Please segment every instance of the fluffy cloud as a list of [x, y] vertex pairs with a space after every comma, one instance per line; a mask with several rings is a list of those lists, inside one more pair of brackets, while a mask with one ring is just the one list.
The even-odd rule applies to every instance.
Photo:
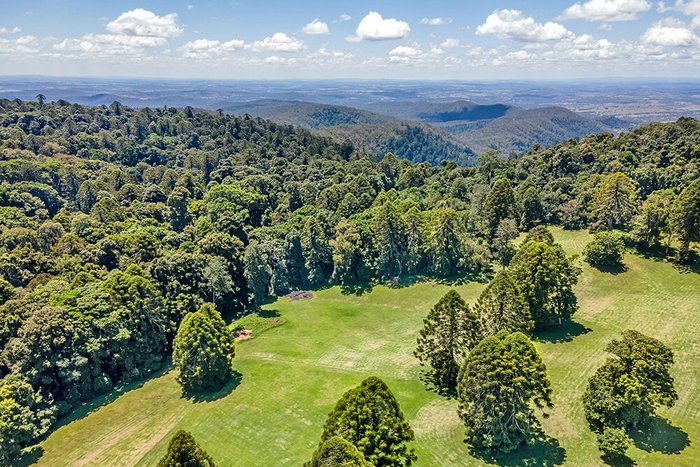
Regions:
[[687, 47], [699, 44], [700, 40], [687, 25], [677, 20], [671, 18], [657, 22], [653, 25], [642, 35], [641, 40], [643, 44], [660, 46], [679, 47]]
[[217, 40], [200, 39], [188, 42], [182, 47], [183, 55], [188, 58], [201, 59], [207, 59], [233, 52], [244, 47], [244, 41], [240, 40], [233, 40], [222, 42]]
[[422, 51], [417, 47], [405, 46], [398, 46], [389, 52], [389, 56], [404, 57], [410, 58], [415, 57], [422, 55]]
[[344, 22], [349, 21], [353, 18], [348, 14], [344, 13], [340, 15], [338, 21], [340, 22]]
[[502, 39], [507, 39], [526, 42], [539, 42], [553, 40], [559, 40], [574, 35], [560, 24], [552, 22], [543, 23], [538, 23], [531, 17], [525, 17], [520, 10], [503, 9], [494, 11], [491, 15], [488, 16], [485, 22], [477, 27], [476, 34], [481, 35], [493, 34]]
[[576, 3], [565, 10], [559, 18], [563, 20], [572, 19], [584, 19], [588, 21], [600, 21], [611, 22], [636, 20], [638, 14], [650, 10], [651, 6], [650, 2], [646, 0], [590, 0], [584, 3]]
[[263, 51], [286, 52], [286, 53], [297, 52], [304, 48], [304, 44], [301, 40], [291, 37], [284, 33], [278, 32], [269, 37], [264, 38], [262, 41], [256, 41], [249, 47], [253, 50], [258, 51]]
[[139, 8], [122, 13], [117, 19], [107, 24], [107, 30], [112, 33], [119, 35], [156, 37], [163, 38], [172, 38], [181, 34], [183, 30], [181, 26], [177, 23], [177, 14], [173, 13], [163, 16], [159, 16], [150, 11]]
[[39, 42], [36, 37], [29, 35], [13, 39], [0, 39], [0, 55], [21, 54], [32, 54], [39, 51]]
[[391, 18], [384, 19], [378, 12], [370, 11], [360, 22], [356, 30], [355, 35], [349, 37], [348, 40], [353, 42], [357, 41], [366, 40], [375, 41], [397, 39], [405, 37], [411, 30], [407, 22]]
[[440, 45], [441, 48], [454, 48], [459, 47], [460, 43], [461, 42], [457, 39], [451, 38], [446, 38]]
[[672, 10], [678, 11], [684, 14], [684, 15], [693, 17], [691, 24], [693, 28], [700, 28], [700, 0], [676, 0], [675, 4], [672, 7], [667, 5], [663, 2], [659, 2], [659, 6], [658, 10], [661, 12]]
[[452, 23], [452, 18], [441, 18], [443, 17], [427, 18], [428, 17], [421, 19], [421, 24], [433, 26], [439, 26], [448, 24]]
[[17, 27], [15, 27], [11, 29], [4, 27], [0, 27], [0, 34], [13, 34], [21, 32], [21, 28]]
[[87, 34], [79, 38], [67, 38], [53, 46], [53, 49], [64, 52], [78, 52], [92, 55], [105, 57], [112, 56], [120, 56], [139, 55], [147, 48], [162, 46], [167, 44], [167, 40], [160, 37], [138, 36], [107, 34]]
[[312, 21], [302, 28], [302, 30], [305, 34], [312, 35], [319, 35], [328, 34], [329, 32], [328, 24], [316, 18]]

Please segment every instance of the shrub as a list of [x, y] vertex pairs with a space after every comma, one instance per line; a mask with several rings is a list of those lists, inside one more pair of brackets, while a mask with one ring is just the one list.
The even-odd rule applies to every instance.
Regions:
[[617, 267], [621, 266], [624, 249], [624, 243], [618, 234], [610, 232], [601, 232], [594, 235], [593, 240], [586, 245], [583, 252], [585, 260], [594, 267], [603, 268]]

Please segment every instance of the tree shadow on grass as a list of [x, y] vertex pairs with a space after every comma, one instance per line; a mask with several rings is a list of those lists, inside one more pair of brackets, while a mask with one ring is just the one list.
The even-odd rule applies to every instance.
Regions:
[[684, 274], [695, 273], [700, 275], [700, 255], [695, 251], [690, 251], [689, 256], [684, 262], [680, 263], [678, 262], [674, 262], [673, 267], [680, 272]]
[[419, 377], [420, 381], [424, 384], [426, 391], [433, 392], [447, 399], [457, 399], [457, 393], [456, 388], [444, 388], [437, 385], [434, 378], [432, 371], [428, 370], [420, 370]]
[[368, 282], [366, 283], [347, 284], [341, 286], [341, 293], [345, 295], [352, 295], [361, 296], [366, 293], [370, 293], [373, 289], [374, 284]]
[[275, 309], [261, 309], [257, 311], [258, 316], [262, 317], [263, 318], [272, 318], [279, 317], [280, 315], [279, 311]]
[[669, 421], [658, 416], [655, 416], [642, 426], [630, 432], [630, 436], [637, 448], [649, 452], [660, 452], [664, 454], [678, 454], [691, 444], [687, 433], [680, 428], [671, 425]]
[[472, 450], [472, 455], [491, 465], [508, 466], [536, 466], [551, 467], [563, 464], [566, 459], [566, 451], [555, 438], [542, 434], [538, 440], [532, 445], [527, 447], [523, 447], [513, 452], [506, 454], [498, 454], [491, 451], [478, 451]]
[[35, 445], [26, 449], [22, 456], [12, 465], [18, 467], [27, 467], [36, 464], [43, 455], [45, 450], [39, 446]]
[[233, 370], [232, 375], [228, 382], [218, 389], [207, 391], [188, 392], [183, 390], [182, 397], [196, 403], [204, 403], [213, 402], [227, 396], [233, 392], [241, 383], [243, 375], [236, 370]]
[[556, 343], [570, 342], [575, 338], [581, 335], [586, 334], [593, 330], [575, 321], [568, 321], [558, 327], [554, 327], [541, 331], [534, 332], [534, 338], [539, 341], [545, 342]]
[[626, 272], [629, 268], [623, 263], [619, 263], [614, 265], [600, 265], [592, 266], [596, 269], [601, 272], [608, 273], [613, 275], [617, 275]]
[[637, 465], [637, 462], [625, 455], [621, 456], [616, 456], [604, 455], [600, 457], [604, 463], [613, 467], [631, 467]]

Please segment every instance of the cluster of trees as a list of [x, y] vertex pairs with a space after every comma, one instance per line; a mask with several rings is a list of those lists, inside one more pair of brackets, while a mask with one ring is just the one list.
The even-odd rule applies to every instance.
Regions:
[[[444, 277], [485, 272], [495, 260], [504, 265], [530, 311], [514, 321], [544, 327], [568, 318], [577, 306], [570, 290], [576, 274], [559, 248], [546, 238], [528, 242], [516, 252], [511, 241], [522, 231], [549, 222], [571, 228], [598, 224], [632, 229], [646, 246], [674, 235], [686, 257], [691, 244], [699, 239], [698, 122], [687, 118], [671, 124], [649, 125], [619, 136], [596, 135], [547, 149], [536, 148], [521, 157], [507, 160], [488, 154], [480, 157], [477, 166], [413, 164], [389, 154], [379, 161], [352, 147], [285, 125], [187, 108], [131, 109], [116, 102], [109, 106], [87, 107], [62, 101], [42, 103], [0, 99], [0, 382], [0, 402], [29, 417], [26, 422], [1, 425], [9, 447], [2, 455], [14, 456], [79, 403], [127, 381], [141, 378], [161, 365], [172, 352], [180, 328], [177, 358], [183, 385], [204, 389], [219, 384], [231, 373], [231, 338], [208, 330], [225, 327], [212, 311], [197, 312], [208, 302], [226, 318], [277, 294], [329, 283], [349, 285], [370, 281], [391, 281], [412, 275]], [[500, 320], [521, 304], [495, 304], [506, 309], [499, 315], [477, 312], [491, 330], [528, 330], [531, 325], [503, 325]], [[192, 371], [204, 357], [189, 344], [207, 334], [215, 356], [211, 372]], [[510, 287], [501, 274], [498, 287]]]

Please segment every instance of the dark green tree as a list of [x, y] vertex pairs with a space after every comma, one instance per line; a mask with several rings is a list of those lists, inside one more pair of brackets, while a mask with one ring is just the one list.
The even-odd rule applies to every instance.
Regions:
[[304, 226], [301, 236], [301, 243], [305, 260], [305, 266], [308, 272], [308, 282], [312, 285], [318, 285], [324, 282], [331, 274], [333, 265], [332, 250], [329, 244], [322, 226], [316, 217], [309, 217]]
[[158, 463], [158, 467], [214, 467], [215, 463], [208, 453], [201, 448], [194, 438], [189, 432], [182, 430], [178, 430], [170, 440], [166, 454]]
[[460, 366], [471, 348], [475, 346], [481, 338], [482, 334], [478, 318], [455, 290], [449, 290], [433, 307], [424, 320], [424, 324], [417, 341], [418, 345], [414, 353], [421, 363], [430, 367], [432, 378], [437, 387], [443, 390], [455, 389]]
[[618, 234], [605, 231], [596, 233], [593, 238], [585, 247], [583, 251], [583, 255], [586, 261], [593, 266], [599, 268], [613, 268], [621, 266], [624, 252], [624, 243]]
[[0, 277], [0, 305], [4, 303], [12, 297], [14, 293], [15, 288], [7, 281], [4, 278]]
[[406, 250], [406, 236], [404, 223], [399, 214], [397, 209], [392, 202], [386, 202], [376, 209], [372, 222], [372, 237], [375, 253], [375, 267], [379, 278], [383, 280], [390, 280], [402, 276]]
[[520, 220], [520, 226], [525, 230], [529, 230], [541, 223], [542, 223], [545, 218], [545, 214], [540, 195], [538, 191], [535, 187], [531, 186], [524, 192], [522, 199], [522, 212]]
[[674, 203], [672, 209], [670, 221], [673, 232], [680, 242], [679, 258], [683, 261], [687, 259], [691, 242], [696, 242], [700, 241], [700, 179], [697, 179], [683, 190]]
[[517, 209], [515, 201], [515, 197], [511, 183], [507, 178], [503, 177], [495, 181], [484, 202], [481, 212], [482, 218], [490, 236], [493, 237], [499, 224], [503, 219], [510, 218], [516, 218], [517, 214]]
[[510, 265], [510, 271], [517, 288], [522, 292], [528, 304], [536, 329], [542, 329], [555, 324], [561, 325], [563, 320], [569, 319], [577, 309], [577, 301], [573, 289], [578, 280], [579, 269], [573, 266], [559, 245], [535, 241], [526, 241], [517, 252]]
[[493, 335], [501, 331], [530, 333], [534, 326], [528, 304], [523, 295], [518, 289], [508, 270], [504, 269], [498, 272], [481, 294], [475, 305], [474, 310], [481, 321], [483, 332], [485, 336]]
[[379, 467], [388, 466], [409, 466], [416, 458], [412, 450], [405, 444], [414, 439], [414, 433], [406, 421], [394, 396], [385, 383], [376, 377], [368, 377], [357, 387], [349, 390], [340, 399], [326, 421], [321, 439], [321, 444], [332, 437], [338, 436], [352, 443], [372, 465]]
[[664, 237], [668, 238], [670, 231], [670, 227], [669, 218], [671, 213], [672, 199], [670, 194], [659, 191], [651, 194], [642, 204], [637, 215], [633, 218], [632, 225], [632, 237], [641, 249], [650, 249], [659, 245]]
[[467, 428], [467, 439], [474, 449], [494, 450], [507, 453], [532, 442], [540, 430], [538, 422], [533, 412], [532, 405], [540, 408], [552, 406], [550, 385], [545, 366], [531, 341], [522, 332], [510, 333], [503, 331], [481, 341], [471, 352], [465, 361], [460, 372], [458, 386], [459, 413]]
[[364, 456], [353, 444], [338, 436], [333, 436], [322, 443], [314, 453], [311, 461], [304, 463], [305, 467], [373, 467], [373, 465], [366, 460]]
[[460, 262], [463, 258], [463, 231], [456, 213], [453, 209], [448, 208], [444, 208], [437, 211], [434, 218], [431, 223], [428, 242], [429, 262], [429, 268], [430, 272], [439, 277], [449, 277], [455, 275], [458, 271], [460, 266]]
[[598, 446], [604, 457], [612, 460], [624, 457], [627, 450], [630, 446], [631, 442], [624, 429], [605, 427], [602, 432], [597, 437]]
[[512, 241], [518, 237], [518, 230], [515, 220], [511, 218], [507, 218], [502, 220], [499, 224], [495, 234], [492, 240], [492, 251], [495, 257], [501, 265], [503, 267], [507, 266], [510, 262], [517, 251], [513, 245]]
[[179, 327], [173, 343], [173, 362], [179, 373], [178, 380], [186, 391], [198, 391], [219, 388], [228, 381], [232, 373], [232, 362], [234, 355], [234, 337], [219, 314], [211, 304], [205, 304], [196, 312], [188, 314], [183, 320]]
[[590, 379], [583, 397], [584, 413], [592, 429], [601, 434], [606, 427], [615, 428], [629, 428], [646, 421], [653, 415], [658, 406], [672, 407], [678, 398], [669, 369], [673, 363], [673, 351], [658, 340], [644, 335], [634, 330], [627, 330], [622, 332], [622, 339], [612, 341], [605, 349], [614, 355], [614, 359], [609, 357]]
[[269, 296], [271, 276], [273, 272], [269, 265], [269, 259], [267, 254], [257, 240], [252, 240], [246, 248], [244, 256], [244, 275], [247, 281], [248, 287], [252, 294], [254, 302], [260, 303]]

